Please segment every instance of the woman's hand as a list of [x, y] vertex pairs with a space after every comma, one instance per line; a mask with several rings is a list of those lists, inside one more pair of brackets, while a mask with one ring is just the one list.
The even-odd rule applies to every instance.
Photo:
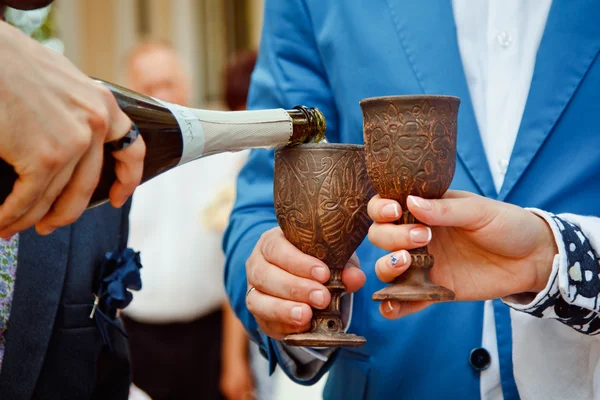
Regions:
[[[370, 201], [368, 209], [370, 217], [375, 221], [369, 232], [369, 239], [376, 246], [393, 253], [378, 259], [375, 267], [378, 278], [387, 284], [407, 270], [410, 265], [409, 250], [427, 245], [435, 260], [434, 266], [430, 272], [431, 281], [454, 291], [458, 301], [468, 301], [494, 299], [520, 293], [541, 291], [546, 285], [549, 278], [554, 256], [558, 253], [552, 231], [543, 219], [522, 208], [482, 197], [467, 192], [449, 191], [441, 200], [429, 200], [409, 195], [407, 205], [414, 217], [431, 228], [421, 225], [397, 225], [392, 222], [400, 218], [402, 212], [399, 203], [376, 196]], [[380, 310], [383, 316], [394, 319], [419, 311], [428, 306], [431, 302], [392, 302], [381, 304]]]

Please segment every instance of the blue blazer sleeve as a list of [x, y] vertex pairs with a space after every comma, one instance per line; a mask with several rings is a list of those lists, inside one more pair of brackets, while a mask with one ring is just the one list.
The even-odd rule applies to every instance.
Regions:
[[[252, 79], [248, 102], [249, 109], [291, 108], [297, 105], [319, 108], [324, 114], [327, 122], [327, 137], [330, 142], [338, 141], [337, 126], [337, 113], [316, 43], [311, 18], [303, 1], [266, 0], [265, 4], [264, 23], [257, 64]], [[224, 278], [227, 292], [233, 309], [244, 325], [253, 340], [259, 344], [261, 351], [269, 360], [270, 372], [274, 370], [277, 360], [277, 353], [271, 340], [259, 332], [257, 323], [246, 307], [245, 298], [247, 287], [245, 264], [262, 233], [278, 225], [273, 206], [273, 151], [254, 150], [240, 173], [237, 184], [237, 198], [223, 242], [226, 259]]]

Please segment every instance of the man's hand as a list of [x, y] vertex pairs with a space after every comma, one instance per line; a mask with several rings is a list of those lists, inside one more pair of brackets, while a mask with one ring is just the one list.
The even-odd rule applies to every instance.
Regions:
[[[330, 271], [322, 261], [301, 252], [287, 240], [280, 228], [274, 228], [263, 234], [246, 264], [246, 269], [249, 288], [255, 288], [248, 293], [246, 300], [248, 309], [255, 317], [262, 331], [269, 336], [278, 340], [289, 334], [308, 331], [312, 316], [312, 308], [324, 309], [331, 300], [329, 292], [323, 285], [330, 278]], [[342, 280], [348, 292], [352, 293], [361, 288], [366, 280], [365, 274], [360, 270], [358, 260], [354, 255], [342, 273]]]
[[[122, 138], [131, 129], [131, 121], [120, 109], [109, 91], [79, 71], [63, 56], [47, 48], [5, 23], [0, 22], [0, 139], [0, 158], [11, 164], [19, 176], [10, 195], [0, 207], [0, 237], [7, 238], [34, 225], [40, 234], [48, 234], [58, 227], [72, 223], [83, 213], [98, 182], [102, 164], [104, 143]], [[129, 148], [115, 153], [117, 181], [111, 189], [110, 198], [112, 205], [119, 208], [133, 192], [141, 179], [145, 146], [139, 137]]]
[[[394, 253], [378, 260], [375, 267], [377, 275], [382, 282], [391, 282], [411, 265], [408, 250], [427, 245], [436, 262], [430, 272], [430, 278], [436, 284], [444, 286], [455, 292], [457, 301], [468, 301], [494, 299], [520, 293], [542, 291], [549, 278], [554, 256], [558, 253], [552, 231], [543, 219], [522, 208], [465, 192], [450, 191], [440, 200], [430, 200], [409, 196], [407, 203], [409, 209], [416, 219], [431, 226], [431, 230], [423, 225], [396, 225], [390, 222], [397, 220], [402, 211], [398, 203], [375, 196], [368, 205], [369, 216], [376, 222], [369, 231], [369, 239], [374, 245]], [[426, 302], [386, 302], [379, 307], [383, 316], [394, 319], [419, 311], [432, 303]]]

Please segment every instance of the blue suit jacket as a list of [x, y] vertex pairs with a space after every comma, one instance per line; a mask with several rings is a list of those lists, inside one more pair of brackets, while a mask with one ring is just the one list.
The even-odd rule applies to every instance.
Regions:
[[[455, 95], [462, 99], [459, 117], [457, 168], [452, 188], [466, 190], [511, 203], [558, 212], [600, 215], [600, 128], [598, 122], [600, 99], [600, 64], [597, 60], [600, 44], [600, 3], [595, 0], [554, 0], [539, 50], [529, 95], [509, 167], [500, 193], [496, 192], [478, 130], [459, 54], [450, 0], [411, 1], [407, 0], [281, 1], [266, 1], [265, 23], [257, 67], [253, 76], [249, 105], [253, 108], [288, 108], [300, 104], [319, 107], [324, 113], [328, 124], [328, 137], [331, 142], [362, 143], [362, 120], [359, 101], [365, 97], [422, 93]], [[357, 252], [367, 276], [367, 285], [355, 295], [352, 323], [349, 330], [367, 338], [367, 343], [363, 348], [340, 351], [320, 373], [332, 367], [324, 396], [348, 399], [381, 398], [425, 399], [441, 398], [460, 399], [479, 398], [479, 374], [468, 367], [468, 357], [471, 349], [481, 346], [483, 304], [479, 302], [439, 304], [415, 315], [391, 322], [380, 316], [377, 303], [371, 300], [371, 294], [384, 286], [374, 274], [373, 264], [384, 253], [365, 241]], [[236, 312], [274, 366], [278, 355], [271, 341], [257, 331], [257, 324], [245, 306], [245, 262], [261, 234], [277, 224], [273, 208], [273, 153], [255, 150], [238, 178], [238, 196], [224, 243], [228, 259], [225, 274], [226, 286]], [[519, 398], [512, 372], [510, 320], [507, 307], [496, 300], [495, 315], [504, 399]]]

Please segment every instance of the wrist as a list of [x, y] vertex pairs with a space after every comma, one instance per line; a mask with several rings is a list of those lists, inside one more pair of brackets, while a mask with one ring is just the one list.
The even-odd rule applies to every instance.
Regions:
[[559, 252], [554, 234], [548, 221], [536, 214], [537, 222], [540, 226], [538, 232], [538, 243], [536, 247], [536, 251], [533, 253], [530, 265], [534, 265], [535, 275], [535, 280], [529, 292], [532, 293], [538, 293], [544, 290], [548, 284], [552, 270], [554, 259]]

